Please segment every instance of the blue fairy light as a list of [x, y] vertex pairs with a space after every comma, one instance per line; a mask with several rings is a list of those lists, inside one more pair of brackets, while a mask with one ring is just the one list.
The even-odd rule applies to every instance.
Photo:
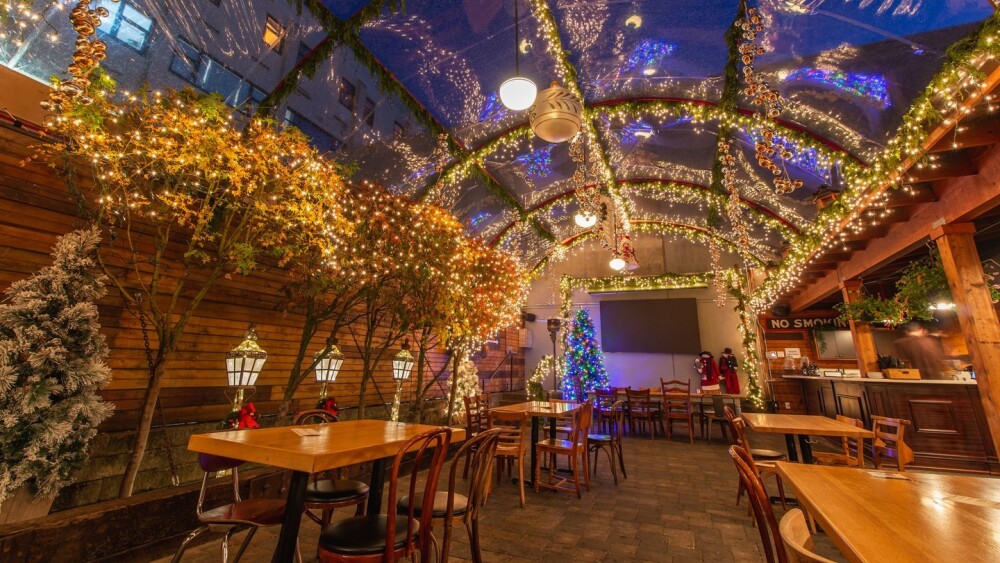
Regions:
[[530, 175], [536, 177], [544, 177], [550, 175], [553, 168], [551, 151], [555, 145], [550, 144], [516, 157], [513, 161], [526, 167], [526, 172]]
[[477, 122], [482, 123], [489, 120], [499, 120], [506, 116], [508, 111], [506, 107], [501, 102], [496, 92], [490, 92], [485, 101]]
[[800, 68], [789, 73], [782, 80], [787, 81], [805, 81], [817, 83], [832, 87], [849, 94], [867, 99], [883, 110], [889, 108], [892, 104], [888, 91], [887, 81], [884, 76], [873, 74], [856, 73], [814, 68]]
[[654, 73], [661, 59], [673, 53], [676, 48], [676, 45], [663, 40], [645, 39], [636, 45], [626, 62], [624, 69], [626, 72], [638, 69], [642, 69], [644, 74], [648, 74], [646, 69], [652, 69]]
[[484, 211], [475, 215], [467, 220], [468, 229], [472, 230], [478, 227], [482, 223], [492, 217], [492, 213]]
[[[824, 179], [829, 180], [831, 163], [828, 157], [820, 153], [815, 148], [801, 145], [780, 135], [775, 134], [771, 140], [775, 147], [779, 152], [786, 150], [793, 154], [790, 158], [784, 159], [786, 163], [793, 165], [803, 170], [808, 171]], [[761, 129], [757, 128], [748, 131], [748, 135], [754, 144], [763, 140]]]

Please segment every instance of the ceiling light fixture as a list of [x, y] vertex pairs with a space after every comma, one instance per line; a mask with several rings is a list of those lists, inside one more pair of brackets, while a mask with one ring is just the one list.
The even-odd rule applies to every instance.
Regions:
[[627, 262], [620, 256], [616, 254], [609, 263], [610, 268], [616, 271], [622, 271], [627, 266]]
[[530, 79], [520, 76], [519, 59], [520, 42], [519, 31], [519, 14], [518, 5], [520, 0], [514, 0], [515, 43], [515, 76], [504, 81], [499, 88], [499, 97], [504, 106], [511, 110], [518, 111], [528, 109], [533, 103], [537, 94], [537, 87]]
[[597, 222], [598, 218], [594, 213], [588, 210], [583, 210], [575, 214], [574, 220], [577, 225], [585, 229], [593, 227]]

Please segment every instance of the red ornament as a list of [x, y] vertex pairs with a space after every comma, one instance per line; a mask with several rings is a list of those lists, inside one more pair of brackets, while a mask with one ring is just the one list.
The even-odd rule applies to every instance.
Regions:
[[240, 409], [238, 416], [238, 423], [237, 428], [242, 429], [248, 428], [249, 429], [254, 429], [259, 428], [259, 424], [257, 421], [258, 414], [252, 402], [250, 402]]
[[335, 397], [326, 397], [321, 399], [318, 403], [316, 408], [324, 410], [335, 416], [339, 416], [339, 409]]

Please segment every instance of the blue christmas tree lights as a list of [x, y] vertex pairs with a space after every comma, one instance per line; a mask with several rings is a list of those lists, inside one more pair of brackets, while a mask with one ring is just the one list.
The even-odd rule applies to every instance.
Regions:
[[597, 389], [607, 389], [611, 383], [605, 367], [603, 353], [596, 337], [596, 331], [592, 320], [587, 310], [581, 309], [576, 312], [572, 324], [572, 328], [565, 336], [565, 375], [563, 379], [563, 398], [570, 400], [584, 400], [587, 392]]

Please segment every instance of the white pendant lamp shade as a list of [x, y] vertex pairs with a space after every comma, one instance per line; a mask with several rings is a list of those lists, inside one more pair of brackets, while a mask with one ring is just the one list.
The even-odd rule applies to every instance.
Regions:
[[267, 352], [260, 348], [256, 341], [258, 336], [255, 329], [252, 325], [245, 333], [245, 340], [238, 346], [226, 354], [226, 364], [229, 387], [247, 387], [254, 386], [258, 376], [268, 356]]
[[589, 211], [580, 211], [575, 215], [574, 220], [577, 225], [582, 228], [592, 228], [597, 222], [597, 216], [593, 213]]
[[515, 76], [503, 82], [500, 87], [499, 92], [500, 99], [504, 106], [511, 110], [518, 111], [528, 109], [535, 101], [537, 94], [537, 87], [530, 79], [519, 76]]
[[627, 262], [621, 257], [616, 255], [611, 260], [609, 263], [610, 268], [616, 271], [621, 271], [627, 266]]
[[550, 87], [538, 93], [534, 104], [529, 111], [529, 122], [534, 133], [542, 139], [551, 143], [559, 143], [567, 141], [574, 137], [581, 129], [582, 104], [577, 97], [553, 80]]

